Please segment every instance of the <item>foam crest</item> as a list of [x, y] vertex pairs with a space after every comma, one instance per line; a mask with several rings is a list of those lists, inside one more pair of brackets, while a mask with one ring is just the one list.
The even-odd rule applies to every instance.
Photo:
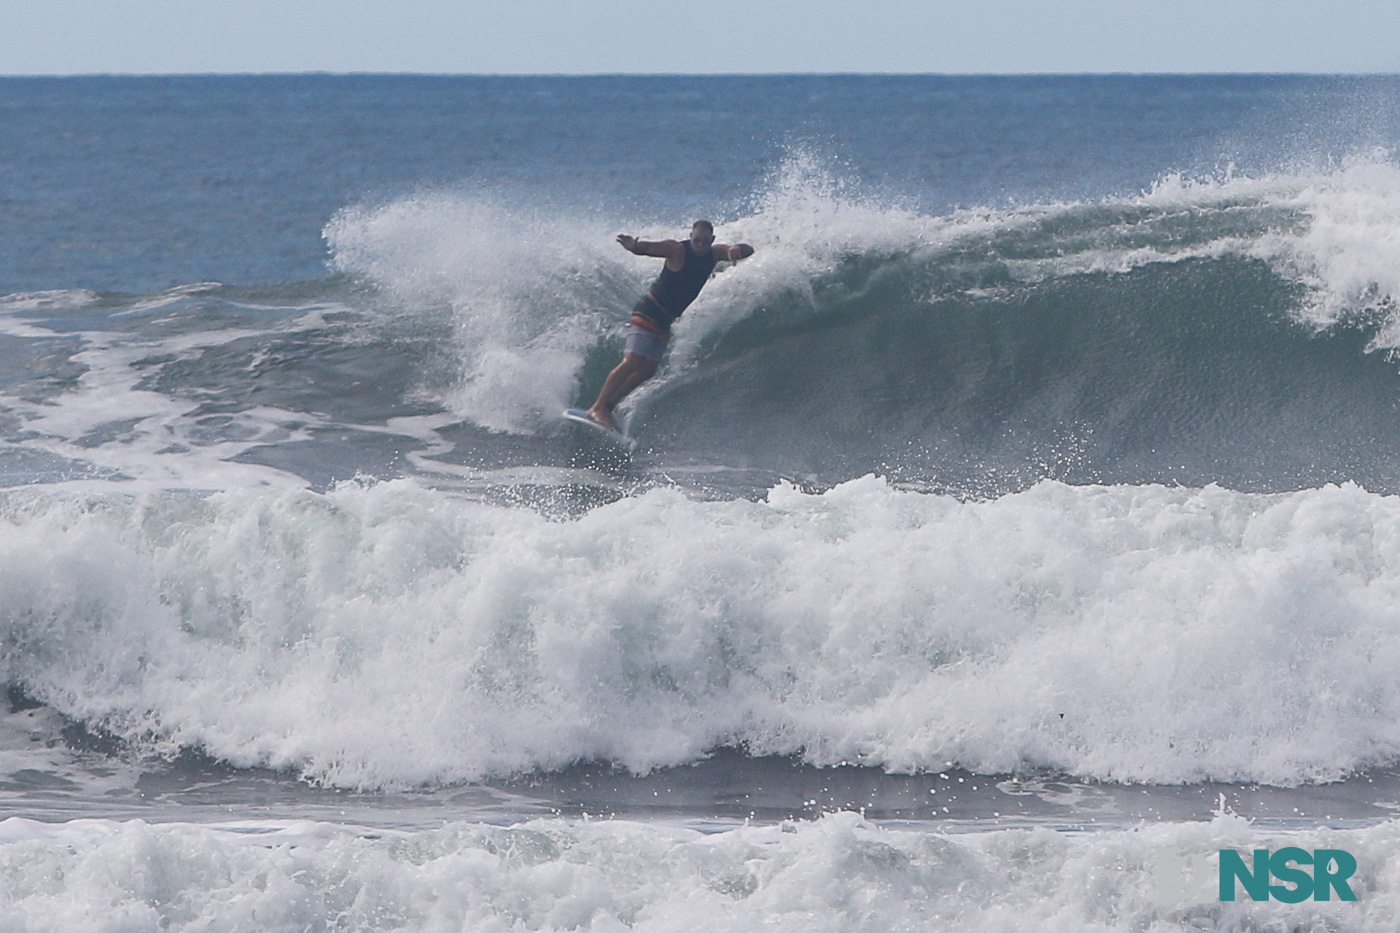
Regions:
[[756, 246], [756, 255], [728, 273], [717, 276], [677, 325], [672, 361], [683, 365], [696, 357], [704, 343], [765, 306], [779, 304], [806, 317], [826, 310], [815, 288], [838, 271], [842, 263], [855, 257], [883, 257], [907, 254], [921, 246], [940, 239], [958, 223], [894, 206], [864, 192], [849, 172], [844, 174], [817, 153], [797, 148], [775, 167], [751, 199], [750, 209], [744, 216], [716, 226], [716, 238], [722, 242], [748, 242]]
[[[782, 261], [809, 282], [850, 256], [918, 254], [934, 264], [963, 261], [971, 254], [1002, 265], [1013, 280], [1030, 283], [1089, 272], [1125, 272], [1149, 264], [1236, 255], [1266, 259], [1281, 273], [1308, 286], [1313, 296], [1301, 313], [1319, 326], [1328, 326], [1363, 310], [1393, 307], [1400, 286], [1400, 174], [1393, 153], [1379, 150], [1356, 155], [1334, 165], [1250, 178], [1228, 169], [1215, 178], [1165, 174], [1140, 196], [1088, 202], [1046, 203], [1003, 209], [960, 210], [945, 216], [924, 215], [861, 193], [859, 185], [811, 153], [795, 152], [773, 173], [744, 226], [755, 238], [787, 246]], [[1381, 342], [1390, 347], [1388, 329]]]
[[314, 493], [254, 491], [135, 498], [5, 494], [0, 591], [8, 650], [2, 675], [68, 714], [158, 749], [198, 746], [239, 766], [270, 765], [343, 787], [453, 782], [602, 758], [640, 770], [692, 761], [717, 744], [902, 770], [961, 765], [988, 773], [1035, 767], [1118, 781], [1183, 782], [1209, 779], [1284, 783], [1329, 779], [1400, 757], [1400, 501], [1344, 486], [1271, 496], [1163, 487], [1071, 487], [1050, 483], [992, 501], [970, 502], [898, 490], [871, 476], [816, 495], [780, 485], [764, 501], [696, 502], [662, 488], [556, 523], [529, 511], [459, 501], [400, 482]]
[[[1396, 823], [1358, 829], [1269, 832], [1225, 814], [1210, 822], [1081, 833], [1012, 829], [952, 834], [880, 828], [846, 812], [812, 822], [731, 828], [706, 835], [690, 829], [627, 822], [543, 820], [503, 827], [458, 822], [420, 833], [374, 832], [323, 823], [196, 825], [77, 821], [54, 826], [13, 818], [0, 823], [0, 868], [7, 879], [2, 908], [17, 928], [37, 933], [78, 929], [267, 930], [318, 929], [680, 931], [794, 929], [836, 933], [914, 929], [1083, 933], [1109, 930], [1326, 929], [1340, 933], [1388, 928], [1396, 911]], [[1175, 900], [1162, 896], [1159, 874], [1163, 853], [1218, 858], [1218, 850], [1286, 847], [1343, 849], [1357, 859], [1352, 902], [1215, 902], [1213, 892]]]
[[353, 207], [341, 211], [324, 230], [337, 269], [371, 277], [408, 305], [440, 304], [450, 307], [456, 323], [456, 343], [462, 357], [458, 388], [444, 401], [453, 411], [495, 431], [529, 432], [544, 411], [552, 416], [572, 402], [584, 356], [606, 326], [599, 311], [612, 311], [617, 324], [635, 296], [629, 294], [626, 305], [616, 295], [638, 287], [620, 289], [610, 279], [627, 275], [619, 271], [611, 234], [595, 222], [546, 210], [516, 208], [485, 195], [464, 191], [427, 191], [381, 205]]
[[[1360, 313], [1394, 308], [1400, 280], [1400, 169], [1388, 153], [1370, 153], [1327, 167], [1250, 178], [1228, 169], [1216, 178], [1165, 174], [1142, 195], [1089, 201], [959, 210], [945, 215], [928, 215], [865, 191], [852, 176], [815, 154], [797, 149], [775, 169], [752, 200], [751, 212], [718, 230], [721, 240], [751, 240], [760, 250], [736, 275], [718, 277], [680, 324], [673, 359], [682, 364], [699, 356], [703, 344], [758, 311], [817, 316], [828, 312], [871, 278], [851, 275], [851, 269], [884, 265], [892, 274], [911, 275], [977, 294], [987, 286], [1028, 285], [1085, 274], [1122, 274], [1149, 265], [1238, 257], [1263, 259], [1281, 275], [1306, 286], [1308, 297], [1294, 312], [1303, 321], [1322, 328], [1350, 320]], [[1399, 339], [1393, 322], [1384, 324], [1376, 345], [1390, 348]]]
[[21, 292], [0, 296], [0, 313], [43, 311], [60, 311], [80, 309], [88, 307], [100, 300], [100, 296], [94, 292], [82, 289], [56, 289], [32, 292]]
[[1315, 299], [1308, 309], [1313, 320], [1324, 327], [1362, 310], [1384, 309], [1387, 319], [1376, 340], [1378, 347], [1393, 348], [1400, 346], [1400, 324], [1394, 313], [1400, 297], [1400, 166], [1390, 159], [1355, 160], [1334, 173], [1305, 181], [1292, 196], [1292, 201], [1312, 218], [1306, 232], [1281, 244], [1279, 257], [1298, 269], [1315, 290]]
[[1388, 318], [1376, 340], [1379, 347], [1392, 348], [1400, 338], [1392, 315], [1400, 290], [1400, 166], [1391, 152], [1378, 150], [1354, 155], [1332, 166], [1251, 178], [1227, 173], [1219, 179], [1191, 179], [1176, 175], [1165, 176], [1142, 200], [1149, 205], [1242, 213], [1258, 206], [1279, 211], [1277, 223], [1251, 236], [1221, 238], [1218, 251], [1263, 258], [1283, 274], [1308, 286], [1310, 298], [1299, 311], [1301, 318], [1321, 328], [1344, 322], [1361, 312], [1383, 310]]

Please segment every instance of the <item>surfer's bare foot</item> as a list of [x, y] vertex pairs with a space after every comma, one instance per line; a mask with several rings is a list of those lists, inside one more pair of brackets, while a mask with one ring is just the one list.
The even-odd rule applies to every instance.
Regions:
[[621, 430], [611, 413], [595, 405], [588, 409], [587, 413], [591, 419], [612, 431], [620, 434]]

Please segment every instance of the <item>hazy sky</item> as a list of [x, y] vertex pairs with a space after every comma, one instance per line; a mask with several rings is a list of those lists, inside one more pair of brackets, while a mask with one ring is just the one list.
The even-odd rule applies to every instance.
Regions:
[[0, 74], [351, 71], [465, 73], [933, 72], [938, 73], [1125, 72], [1400, 72], [1400, 3], [1395, 0], [872, 0], [712, 0], [688, 3], [572, 0], [33, 0], [0, 0]]

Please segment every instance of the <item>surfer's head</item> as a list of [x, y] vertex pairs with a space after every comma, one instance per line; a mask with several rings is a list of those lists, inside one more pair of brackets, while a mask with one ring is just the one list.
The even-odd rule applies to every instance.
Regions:
[[709, 220], [697, 220], [692, 227], [690, 238], [692, 248], [697, 252], [703, 254], [709, 251], [715, 239], [713, 225]]

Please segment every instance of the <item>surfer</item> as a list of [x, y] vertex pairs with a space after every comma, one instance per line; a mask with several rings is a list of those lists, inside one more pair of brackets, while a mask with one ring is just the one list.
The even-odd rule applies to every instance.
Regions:
[[633, 254], [664, 258], [665, 264], [657, 279], [632, 310], [629, 331], [622, 360], [608, 375], [596, 400], [586, 413], [591, 419], [613, 431], [621, 433], [612, 413], [618, 403], [656, 372], [670, 335], [671, 325], [695, 299], [710, 277], [718, 260], [736, 262], [753, 254], [754, 248], [747, 244], [727, 245], [714, 243], [713, 225], [707, 220], [695, 221], [688, 240], [643, 241], [626, 234], [619, 234], [616, 242]]

